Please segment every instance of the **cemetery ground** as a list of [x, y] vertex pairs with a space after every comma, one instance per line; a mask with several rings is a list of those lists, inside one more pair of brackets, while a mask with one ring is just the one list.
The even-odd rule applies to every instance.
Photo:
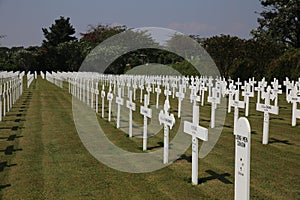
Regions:
[[[191, 147], [175, 162], [160, 170], [149, 173], [134, 174], [117, 171], [106, 166], [90, 155], [81, 142], [75, 128], [72, 112], [72, 97], [68, 92], [67, 83], [62, 89], [39, 77], [23, 94], [0, 124], [0, 198], [5, 199], [234, 199], [234, 157], [233, 110], [227, 115], [223, 131], [217, 143], [211, 152], [203, 159], [199, 159], [199, 185], [195, 186], [191, 185]], [[284, 93], [279, 98], [279, 115], [270, 115], [269, 145], [262, 145], [263, 113], [255, 110], [256, 97], [251, 98], [249, 116], [248, 118], [251, 126], [251, 164], [250, 199], [300, 199], [300, 124], [298, 119], [296, 127], [291, 127], [291, 105], [286, 102]], [[99, 122], [110, 140], [118, 146], [129, 151], [142, 153], [142, 139], [134, 137], [130, 139], [126, 134], [117, 129], [115, 120], [107, 122], [107, 101], [105, 101], [105, 119], [101, 119], [101, 111], [97, 114]], [[200, 106], [200, 126], [209, 127], [210, 117], [210, 104], [206, 103], [204, 107]], [[148, 140], [148, 151], [154, 151], [163, 146], [163, 131]], [[133, 112], [133, 116], [142, 126], [142, 119], [139, 113], [139, 104], [137, 99], [137, 111]], [[171, 107], [170, 112], [177, 116], [177, 101], [171, 98]], [[177, 122], [175, 126], [170, 132], [170, 139], [175, 135]], [[240, 116], [244, 116], [244, 111], [240, 108]], [[161, 106], [164, 100], [161, 95], [160, 100]], [[99, 100], [99, 109], [101, 109], [101, 100]]]

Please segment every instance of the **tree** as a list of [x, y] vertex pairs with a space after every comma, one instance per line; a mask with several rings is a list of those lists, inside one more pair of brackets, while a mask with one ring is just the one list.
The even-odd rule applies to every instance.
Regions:
[[203, 45], [206, 50], [210, 55], [219, 69], [220, 73], [223, 77], [229, 77], [232, 70], [232, 68], [237, 60], [238, 60], [243, 57], [244, 53], [244, 49], [245, 41], [237, 37], [233, 37], [228, 35], [223, 35], [219, 36], [215, 36], [207, 39], [203, 42]]
[[278, 44], [283, 44], [287, 46], [291, 46], [296, 48], [300, 48], [300, 21], [299, 23], [300, 15], [300, 0], [260, 0], [261, 5], [266, 9], [260, 13], [261, 18], [258, 18], [259, 27], [255, 30], [251, 30], [253, 35], [256, 39], [270, 40]]
[[46, 39], [47, 40], [43, 40], [43, 46], [56, 46], [61, 43], [66, 42], [77, 40], [76, 38], [77, 37], [71, 36], [75, 34], [75, 30], [71, 24], [70, 23], [70, 19], [69, 17], [65, 19], [65, 18], [61, 16], [59, 19], [56, 19], [54, 24], [49, 28], [51, 30], [50, 31], [46, 28], [42, 28], [42, 30]]

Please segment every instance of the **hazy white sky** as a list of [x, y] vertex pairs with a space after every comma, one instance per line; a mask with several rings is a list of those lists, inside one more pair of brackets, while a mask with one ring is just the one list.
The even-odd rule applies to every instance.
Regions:
[[88, 25], [107, 24], [122, 24], [128, 27], [161, 27], [173, 29], [188, 34], [196, 34], [202, 37], [210, 37], [215, 35], [226, 34], [243, 38], [250, 38], [249, 31], [257, 27], [257, 19], [258, 15], [254, 12], [262, 10], [259, 0], [155, 0], [21, 0], [0, 0], [0, 35], [6, 35], [6, 38], [0, 40], [1, 46], [23, 46], [40, 45], [44, 37], [41, 29], [50, 27], [54, 20], [62, 16], [71, 17], [71, 24], [76, 28], [76, 37], [80, 37], [80, 32], [87, 32]]

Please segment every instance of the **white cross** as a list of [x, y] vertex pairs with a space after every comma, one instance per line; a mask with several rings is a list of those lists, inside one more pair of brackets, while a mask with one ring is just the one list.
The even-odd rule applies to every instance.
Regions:
[[180, 84], [179, 86], [179, 90], [180, 91], [176, 92], [176, 96], [178, 99], [178, 118], [182, 117], [181, 116], [181, 107], [182, 101], [185, 97], [185, 95], [183, 91], [183, 85]]
[[264, 112], [264, 118], [263, 135], [263, 144], [268, 144], [269, 126], [269, 113], [274, 114], [278, 114], [278, 108], [279, 107], [270, 105], [270, 99], [272, 100], [276, 99], [275, 94], [271, 93], [272, 91], [271, 87], [269, 85], [267, 88], [267, 91], [262, 93], [262, 98], [265, 99], [265, 103], [263, 104], [262, 105], [259, 101], [258, 103], [257, 101], [256, 110]]
[[298, 96], [298, 91], [296, 86], [295, 85], [293, 89], [291, 89], [291, 90], [289, 94], [288, 93], [287, 101], [290, 103], [292, 103], [292, 126], [296, 126], [296, 119], [299, 118], [300, 120], [300, 109], [297, 109], [297, 103], [300, 103], [300, 96]]
[[273, 87], [272, 89], [274, 94], [275, 94], [275, 104], [273, 105], [278, 106], [278, 96], [276, 95], [281, 94], [282, 94], [282, 90], [279, 89], [281, 89], [281, 85], [279, 85], [278, 80], [279, 79], [274, 78], [274, 81], [272, 82], [271, 83]]
[[257, 92], [257, 102], [260, 102], [261, 97], [261, 93], [263, 93], [265, 89], [266, 85], [267, 87], [267, 81], [266, 83], [265, 78], [263, 78], [261, 82], [260, 80], [258, 83], [258, 85], [259, 86], [255, 87], [255, 89]]
[[147, 149], [147, 118], [151, 118], [152, 116], [152, 109], [148, 108], [149, 102], [148, 96], [145, 93], [144, 98], [144, 106], [141, 106], [140, 109], [140, 115], [141, 113], [144, 117], [144, 121], [143, 134], [143, 151], [146, 151]]
[[98, 85], [98, 81], [96, 81], [95, 86], [95, 92], [96, 104], [96, 108], [95, 109], [97, 114], [98, 112], [98, 98], [99, 92]]
[[3, 97], [3, 116], [6, 116], [6, 82], [4, 82], [3, 87], [3, 95], [2, 93]]
[[2, 121], [2, 86], [0, 83], [0, 121]]
[[146, 90], [148, 95], [149, 101], [150, 99], [150, 94], [152, 90], [151, 84], [150, 80], [147, 80], [147, 85]]
[[132, 100], [132, 92], [133, 91], [129, 90], [129, 100], [126, 101], [126, 107], [129, 108], [129, 137], [132, 137], [132, 111], [135, 111], [136, 109], [136, 105]]
[[289, 92], [289, 90], [291, 90], [292, 89], [294, 85], [294, 81], [290, 82], [288, 77], [285, 78], [287, 79], [283, 82], [286, 87], [286, 100], [287, 100]]
[[217, 88], [213, 88], [212, 91], [212, 97], [210, 97], [208, 98], [208, 102], [212, 103], [211, 108], [211, 128], [214, 128], [215, 126], [215, 111], [217, 107], [217, 104], [220, 104], [220, 96], [218, 96], [218, 90]]
[[121, 91], [122, 93], [120, 86], [118, 89], [118, 96], [116, 98], [116, 103], [118, 104], [117, 109], [117, 128], [121, 127], [120, 126], [120, 113], [121, 105], [123, 105], [123, 100], [122, 95]]
[[235, 100], [231, 100], [231, 106], [234, 107], [234, 132], [236, 129], [236, 125], [239, 115], [239, 108], [243, 108], [245, 107], [245, 103], [244, 101], [240, 101], [239, 98], [239, 90], [235, 90], [234, 94], [235, 98]]
[[94, 96], [95, 92], [94, 87], [94, 82], [92, 79], [91, 84], [91, 107], [93, 110], [94, 106]]
[[140, 103], [142, 103], [142, 101], [143, 97], [142, 99], [143, 95], [144, 85], [142, 78], [140, 81], [139, 89], [140, 87]]
[[168, 98], [165, 101], [164, 106], [164, 110], [161, 110], [159, 114], [159, 120], [160, 124], [164, 124], [164, 156], [163, 163], [166, 164], [168, 163], [169, 143], [169, 131], [168, 126], [169, 126], [171, 130], [172, 128], [175, 123], [175, 119], [173, 114], [169, 114], [168, 110], [170, 109], [170, 106]]
[[168, 99], [171, 94], [171, 91], [169, 89], [169, 85], [168, 82], [165, 86], [164, 94], [167, 99]]
[[157, 87], [155, 88], [156, 96], [156, 108], [158, 108], [159, 104], [159, 96], [161, 92], [160, 85], [160, 81], [157, 81]]
[[188, 88], [190, 88], [190, 99], [191, 103], [193, 102], [195, 106], [200, 100], [200, 96], [197, 95], [197, 90], [196, 86], [192, 85]]
[[232, 80], [231, 80], [229, 84], [229, 86], [227, 90], [226, 89], [226, 93], [229, 95], [228, 108], [228, 113], [232, 112], [231, 111], [231, 105], [232, 107], [231, 102], [232, 102], [235, 90], [235, 86]]
[[111, 119], [111, 107], [113, 99], [113, 93], [111, 93], [111, 84], [109, 87], [109, 91], [107, 95], [107, 98], [109, 102], [109, 107], [108, 120], [110, 123]]
[[133, 99], [136, 100], [136, 91], [137, 87], [136, 78], [133, 83]]
[[101, 92], [102, 106], [102, 118], [104, 118], [104, 101], [106, 93], [105, 94], [104, 85], [103, 83]]
[[198, 183], [198, 139], [200, 139], [206, 141], [208, 140], [208, 129], [204, 128], [197, 124], [199, 124], [199, 106], [195, 105], [193, 107], [193, 119], [192, 123], [187, 121], [184, 121], [184, 132], [191, 135], [192, 137], [192, 184], [197, 185]]
[[200, 88], [201, 100], [201, 106], [204, 106], [204, 101], [205, 91], [207, 91], [207, 87], [205, 86], [206, 82], [206, 78], [203, 78], [200, 84]]
[[254, 97], [254, 91], [250, 89], [252, 88], [250, 83], [247, 83], [245, 80], [244, 85], [243, 87], [242, 85], [242, 89], [245, 91], [242, 91], [242, 96], [244, 96], [245, 108], [245, 116], [248, 116], [249, 114], [249, 97]]
[[171, 85], [173, 90], [172, 94], [172, 98], [175, 98], [175, 90], [177, 87], [177, 85], [176, 80], [173, 80], [173, 83]]

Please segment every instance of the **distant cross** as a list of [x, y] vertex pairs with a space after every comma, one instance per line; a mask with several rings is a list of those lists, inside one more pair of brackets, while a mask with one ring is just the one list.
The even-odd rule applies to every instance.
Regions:
[[108, 95], [107, 93], [107, 98], [109, 103], [109, 107], [108, 120], [110, 123], [111, 119], [111, 109], [113, 98], [113, 93], [111, 91], [111, 86], [110, 84]]
[[278, 106], [278, 94], [282, 94], [281, 85], [279, 85], [278, 80], [279, 79], [274, 78], [274, 81], [272, 82], [271, 83], [273, 87], [272, 89], [274, 94], [275, 94], [276, 98], [275, 99], [275, 104], [273, 105]]
[[217, 107], [217, 104], [220, 104], [220, 96], [218, 96], [218, 89], [214, 88], [212, 90], [212, 96], [208, 98], [208, 103], [209, 101], [212, 105], [211, 106], [211, 128], [214, 128], [215, 126], [215, 111]]
[[105, 94], [106, 96], [104, 88], [104, 84], [103, 83], [101, 92], [102, 106], [102, 118], [104, 118], [104, 104]]
[[168, 96], [167, 95], [167, 99], [165, 101], [164, 106], [164, 110], [161, 110], [159, 114], [159, 120], [160, 124], [164, 124], [164, 156], [163, 163], [166, 164], [168, 163], [169, 145], [169, 128], [168, 128], [169, 126], [171, 130], [172, 128], [175, 123], [175, 119], [173, 114], [169, 114], [168, 109], [169, 111], [170, 107]]
[[117, 109], [117, 128], [121, 127], [120, 126], [120, 113], [121, 105], [123, 105], [123, 101], [121, 88], [119, 86], [118, 91], [118, 96], [116, 98], [116, 103], [118, 104]]
[[140, 92], [140, 103], [142, 103], [143, 97], [142, 99], [143, 95], [144, 85], [143, 80], [140, 80], [140, 86], [139, 84]]
[[231, 100], [231, 106], [234, 107], [234, 132], [236, 129], [236, 124], [239, 117], [239, 108], [243, 108], [245, 107], [245, 103], [244, 101], [240, 101], [239, 98], [239, 90], [235, 90], [234, 94], [235, 98], [234, 100]]
[[98, 85], [98, 81], [96, 81], [95, 86], [95, 91], [96, 105], [95, 104], [96, 108], [95, 106], [96, 113], [98, 113], [98, 100], [99, 96], [98, 98], [99, 92]]
[[0, 121], [2, 121], [2, 86], [0, 83]]
[[256, 92], [257, 90], [257, 102], [260, 102], [261, 96], [261, 95], [265, 90], [266, 85], [267, 87], [267, 81], [266, 83], [265, 78], [262, 79], [262, 80], [258, 82], [258, 85], [259, 86], [255, 87]]
[[174, 79], [171, 85], [173, 90], [172, 94], [172, 98], [175, 98], [175, 90], [177, 87], [177, 81]]
[[133, 83], [133, 99], [136, 100], [136, 91], [137, 87], [136, 78]]
[[229, 84], [229, 86], [226, 92], [229, 96], [228, 107], [228, 113], [232, 112], [231, 111], [231, 106], [233, 105], [231, 105], [235, 91], [235, 87], [236, 88], [232, 80], [231, 80]]
[[178, 118], [182, 117], [181, 116], [181, 109], [182, 101], [185, 97], [185, 95], [183, 91], [183, 87], [180, 83], [179, 87], [179, 91], [177, 93], [176, 91], [176, 96], [178, 99]]
[[248, 116], [249, 114], [249, 97], [254, 97], [254, 93], [252, 89], [251, 91], [251, 85], [249, 82], [248, 84], [246, 80], [244, 83], [244, 87], [243, 85], [242, 88], [244, 91], [242, 91], [242, 96], [244, 96], [245, 108], [245, 116]]
[[149, 102], [148, 96], [145, 93], [144, 98], [144, 106], [141, 106], [140, 109], [140, 115], [141, 113], [144, 117], [144, 121], [143, 134], [143, 151], [146, 151], [147, 149], [147, 118], [151, 118], [152, 116], [152, 109], [148, 108]]
[[207, 91], [207, 87], [205, 86], [206, 82], [206, 78], [203, 78], [200, 84], [200, 88], [201, 100], [201, 106], [204, 106], [204, 101], [205, 91]]
[[150, 101], [150, 94], [152, 90], [151, 84], [150, 80], [145, 81], [147, 82], [147, 88], [146, 86], [147, 95]]
[[92, 110], [94, 107], [94, 99], [95, 91], [94, 86], [94, 82], [92, 79], [91, 84], [91, 105], [90, 103]]
[[272, 93], [272, 90], [270, 86], [268, 86], [267, 89], [267, 91], [262, 93], [262, 97], [265, 101], [264, 105], [257, 101], [256, 110], [264, 112], [264, 117], [263, 136], [263, 144], [268, 144], [269, 130], [269, 114], [275, 114], [277, 115], [279, 111], [278, 110], [278, 106], [274, 106], [270, 104], [270, 100], [274, 100], [276, 98], [275, 94]]
[[129, 90], [129, 100], [126, 101], [126, 107], [129, 108], [129, 137], [132, 137], [132, 111], [135, 111], [136, 109], [136, 105], [132, 100], [132, 92], [133, 91]]
[[292, 90], [291, 88], [289, 95], [288, 93], [287, 101], [290, 103], [292, 103], [292, 126], [296, 126], [296, 119], [299, 118], [300, 120], [300, 109], [297, 109], [297, 103], [300, 103], [300, 93], [298, 96], [298, 91], [296, 87], [295, 86]]
[[159, 104], [159, 96], [161, 92], [160, 85], [160, 81], [157, 81], [157, 87], [155, 88], [156, 96], [156, 108], [158, 108]]

